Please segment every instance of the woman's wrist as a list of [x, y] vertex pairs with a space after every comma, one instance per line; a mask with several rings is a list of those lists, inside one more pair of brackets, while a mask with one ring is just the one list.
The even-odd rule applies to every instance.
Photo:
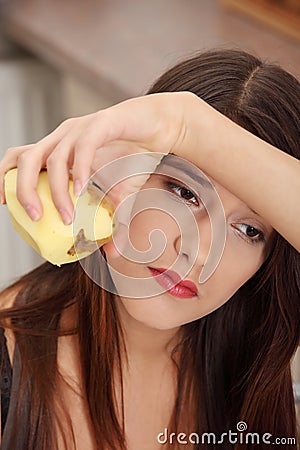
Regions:
[[210, 172], [210, 168], [212, 164], [212, 160], [218, 161], [222, 155], [225, 149], [220, 140], [220, 134], [225, 135], [226, 124], [224, 122], [229, 121], [228, 119], [196, 95], [188, 91], [183, 99], [184, 119], [184, 123], [182, 129], [182, 135], [176, 146], [175, 153], [193, 163], [199, 167], [204, 171]]

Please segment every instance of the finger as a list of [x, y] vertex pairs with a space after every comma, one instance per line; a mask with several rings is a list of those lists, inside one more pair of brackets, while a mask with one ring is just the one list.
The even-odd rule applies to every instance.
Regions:
[[42, 167], [46, 167], [46, 162], [50, 153], [51, 153], [58, 143], [72, 128], [76, 126], [77, 120], [75, 119], [69, 119], [62, 123], [58, 128], [35, 144], [21, 147], [16, 147], [7, 158], [10, 163], [3, 162], [4, 170], [9, 170], [8, 167], [18, 167], [17, 186], [17, 198], [33, 221], [38, 220], [43, 216], [43, 207], [37, 192], [37, 188], [39, 173]]
[[16, 194], [19, 201], [31, 219], [35, 221], [39, 220], [43, 214], [43, 206], [37, 193], [37, 189], [39, 174], [43, 164], [42, 155], [33, 149], [29, 149], [21, 154], [18, 159], [17, 164], [18, 169]]
[[117, 139], [121, 132], [120, 122], [116, 120], [116, 116], [110, 114], [109, 110], [94, 113], [94, 118], [84, 132], [78, 139], [75, 144], [74, 149], [73, 178], [74, 180], [74, 191], [75, 195], [78, 195], [82, 188], [87, 182], [91, 174], [91, 168], [97, 149], [101, 148], [107, 142]]
[[65, 225], [71, 224], [74, 212], [74, 206], [69, 192], [70, 172], [70, 167], [72, 167], [73, 161], [73, 150], [71, 138], [62, 140], [51, 154], [47, 160], [47, 167], [49, 184], [54, 205], [60, 214]]
[[44, 139], [29, 147], [27, 151], [23, 151], [18, 157], [17, 162], [18, 173], [17, 176], [17, 198], [31, 219], [35, 221], [39, 220], [43, 214], [43, 207], [37, 191], [39, 175], [41, 168], [46, 167], [47, 157], [52, 150], [52, 146], [49, 140]]
[[47, 165], [48, 175], [52, 198], [56, 208], [60, 214], [64, 223], [68, 226], [72, 221], [74, 210], [74, 206], [69, 191], [70, 170], [74, 164], [74, 146], [79, 139], [80, 135], [84, 134], [86, 127], [90, 120], [90, 115], [84, 117], [79, 120], [73, 120], [73, 124], [74, 124], [56, 146], [47, 160]]
[[8, 149], [4, 155], [3, 159], [0, 162], [0, 202], [1, 204], [5, 204], [6, 202], [4, 184], [4, 178], [6, 173], [10, 170], [16, 167], [17, 167], [17, 161], [20, 154], [32, 147], [32, 145], [26, 145], [24, 146], [16, 147], [12, 147]]
[[130, 142], [119, 141], [115, 141], [109, 145], [105, 146], [98, 151], [93, 162], [93, 175], [92, 179], [110, 198], [116, 206], [127, 197], [137, 192], [146, 183], [148, 179], [155, 170], [161, 161], [164, 155], [160, 153], [148, 152], [141, 151], [141, 149]]
[[[8, 149], [0, 163], [0, 202], [5, 204], [4, 175], [11, 169], [17, 167], [22, 163], [28, 172], [28, 176], [24, 169], [21, 176], [17, 183], [18, 188], [18, 192], [21, 198], [21, 202], [30, 209], [29, 206], [32, 206], [34, 213], [34, 217], [37, 217], [37, 212], [42, 213], [41, 203], [36, 195], [36, 184], [38, 176], [37, 170], [40, 171], [41, 167], [44, 167], [47, 158], [52, 149], [63, 135], [73, 126], [76, 119], [69, 119], [61, 124], [58, 128], [35, 144], [23, 145], [25, 146], [12, 147]], [[26, 153], [25, 161], [20, 156]], [[18, 179], [19, 177], [19, 169], [18, 171]]]

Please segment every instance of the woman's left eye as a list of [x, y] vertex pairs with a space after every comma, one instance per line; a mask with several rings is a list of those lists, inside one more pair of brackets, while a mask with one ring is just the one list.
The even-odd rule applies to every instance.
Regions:
[[249, 241], [252, 243], [265, 242], [265, 237], [264, 233], [260, 230], [253, 226], [248, 224], [241, 223], [239, 224], [234, 224], [234, 228], [238, 229], [245, 237]]
[[166, 184], [168, 188], [185, 201], [192, 203], [197, 206], [199, 206], [199, 202], [196, 195], [192, 191], [185, 187], [177, 184], [171, 181], [167, 181]]

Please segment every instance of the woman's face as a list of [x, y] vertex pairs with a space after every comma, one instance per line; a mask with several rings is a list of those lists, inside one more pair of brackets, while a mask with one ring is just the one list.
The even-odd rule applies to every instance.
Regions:
[[[217, 183], [211, 180], [218, 194], [224, 209], [226, 239], [223, 254], [215, 270], [205, 282], [199, 284], [199, 276], [211, 249], [211, 222], [200, 198], [184, 184], [165, 175], [153, 174], [142, 188], [135, 201], [134, 210], [139, 212], [133, 217], [128, 226], [129, 237], [131, 244], [138, 253], [139, 259], [129, 258], [127, 251], [117, 251], [112, 241], [103, 247], [106, 254], [107, 263], [122, 304], [131, 318], [149, 327], [157, 329], [172, 329], [205, 316], [223, 305], [259, 268], [263, 262], [265, 245], [272, 232], [270, 224], [251, 210], [239, 199]], [[200, 247], [195, 256], [195, 241], [188, 237], [184, 247], [180, 228], [170, 213], [162, 208], [144, 208], [144, 192], [153, 193], [153, 199], [165, 196], [169, 206], [176, 205], [176, 209], [187, 208], [194, 218], [200, 237]], [[161, 234], [155, 234], [154, 230], [161, 230], [165, 236], [164, 248], [158, 256], [152, 260], [143, 259], [142, 255], [149, 251], [150, 241], [153, 249], [157, 238], [157, 249], [161, 244]], [[176, 262], [176, 268], [184, 267], [183, 271], [177, 269], [177, 273], [193, 283], [184, 286], [162, 272], [167, 269], [175, 269], [171, 266]], [[132, 286], [133, 280], [141, 281], [133, 299], [124, 290], [124, 280], [128, 287]], [[142, 288], [148, 280], [161, 292], [157, 295], [150, 295]], [[123, 274], [122, 281], [114, 273]]]

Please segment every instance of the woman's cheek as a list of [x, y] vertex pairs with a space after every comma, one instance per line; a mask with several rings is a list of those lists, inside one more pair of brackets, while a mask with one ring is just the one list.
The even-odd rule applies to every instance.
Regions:
[[223, 293], [223, 303], [233, 296], [236, 291], [248, 281], [257, 271], [262, 264], [260, 254], [247, 251], [247, 247], [243, 252], [241, 248], [236, 251], [238, 249], [230, 248], [227, 246], [224, 251], [222, 258], [215, 272], [209, 280], [210, 287], [212, 285], [216, 294]]
[[128, 241], [128, 229], [125, 225], [121, 224], [119, 224], [116, 232], [113, 237], [110, 241], [103, 245], [103, 249], [107, 258], [112, 258], [113, 259], [118, 258], [123, 255]]

